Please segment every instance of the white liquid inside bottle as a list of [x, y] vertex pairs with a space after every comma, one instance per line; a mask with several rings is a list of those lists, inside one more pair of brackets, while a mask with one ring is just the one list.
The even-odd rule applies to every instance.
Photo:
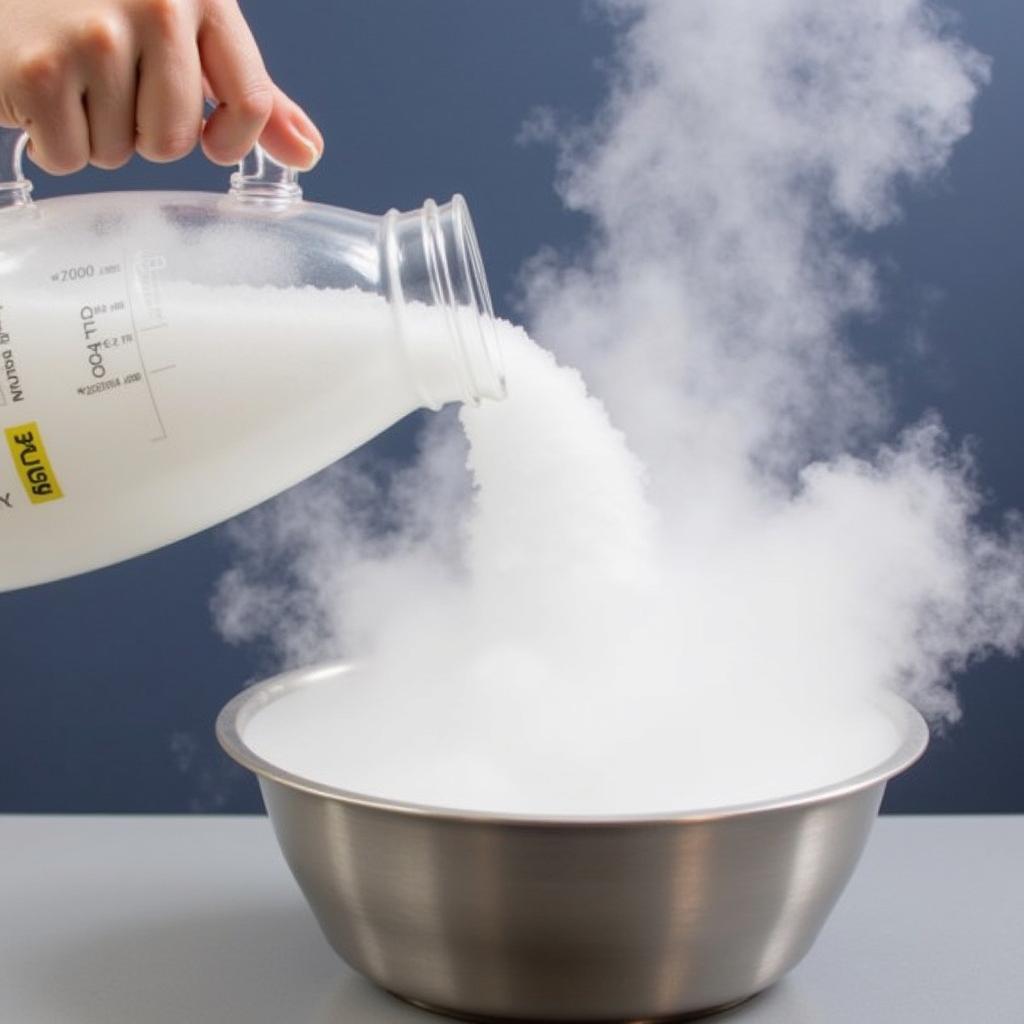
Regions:
[[[342, 291], [177, 285], [161, 295], [165, 324], [147, 331], [141, 352], [130, 310], [80, 304], [76, 296], [21, 295], [14, 311], [0, 310], [9, 351], [16, 351], [19, 380], [16, 423], [6, 424], [0, 492], [8, 502], [0, 545], [0, 582], [7, 588], [79, 572], [159, 546], [223, 520], [296, 483], [371, 438], [421, 404], [395, 335], [393, 316], [385, 298], [355, 289]], [[420, 357], [443, 375], [452, 362], [445, 337], [422, 336]], [[62, 358], [76, 332], [82, 343]]]

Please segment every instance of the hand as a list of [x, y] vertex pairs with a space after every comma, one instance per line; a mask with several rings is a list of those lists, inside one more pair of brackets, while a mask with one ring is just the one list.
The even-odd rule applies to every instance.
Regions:
[[[207, 157], [224, 166], [238, 162], [258, 139], [277, 161], [307, 170], [320, 158], [324, 139], [306, 114], [271, 81], [251, 32], [235, 0], [0, 0], [0, 124], [24, 128], [30, 136], [29, 156], [44, 170], [58, 175], [77, 171], [87, 164], [109, 169], [120, 167], [136, 152], [151, 161], [166, 162], [188, 155], [200, 139]], [[204, 123], [204, 100], [216, 96], [217, 107]]]

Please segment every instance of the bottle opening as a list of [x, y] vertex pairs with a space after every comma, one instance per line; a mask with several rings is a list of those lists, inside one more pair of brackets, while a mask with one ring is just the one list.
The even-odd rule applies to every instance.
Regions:
[[[465, 200], [458, 194], [443, 207], [429, 199], [420, 210], [404, 213], [392, 210], [382, 220], [382, 245], [388, 293], [419, 396], [425, 407], [436, 409], [454, 400], [476, 404], [485, 398], [502, 399], [506, 393], [496, 322], [477, 240]], [[409, 316], [411, 308], [418, 307], [417, 315]]]
[[457, 193], [443, 208], [430, 199], [423, 207], [424, 245], [435, 301], [446, 310], [467, 401], [478, 403], [482, 398], [503, 399], [507, 391], [503, 370], [494, 312], [479, 246], [466, 201]]

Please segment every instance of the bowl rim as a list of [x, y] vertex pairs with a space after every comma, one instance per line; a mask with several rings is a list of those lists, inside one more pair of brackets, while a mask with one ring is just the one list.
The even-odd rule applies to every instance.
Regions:
[[287, 671], [253, 684], [235, 695], [220, 711], [214, 727], [219, 744], [229, 757], [261, 778], [313, 796], [326, 798], [354, 807], [449, 822], [561, 828], [671, 825], [715, 821], [801, 807], [851, 795], [884, 783], [919, 760], [929, 743], [929, 729], [922, 715], [906, 700], [889, 691], [880, 691], [866, 698], [890, 719], [902, 736], [897, 748], [875, 766], [834, 783], [784, 796], [734, 804], [677, 811], [621, 814], [575, 815], [535, 814], [455, 808], [380, 797], [325, 784], [285, 770], [260, 756], [243, 739], [244, 728], [257, 712], [295, 691], [359, 671], [359, 663], [336, 661]]

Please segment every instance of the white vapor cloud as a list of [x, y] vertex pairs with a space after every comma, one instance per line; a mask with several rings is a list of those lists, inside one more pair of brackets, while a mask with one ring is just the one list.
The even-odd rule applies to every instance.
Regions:
[[[875, 268], [856, 249], [856, 236], [898, 219], [901, 191], [942, 174], [954, 146], [970, 129], [972, 103], [989, 76], [988, 60], [960, 40], [950, 19], [922, 0], [760, 0], [605, 0], [619, 40], [606, 103], [592, 124], [575, 127], [542, 110], [523, 133], [559, 146], [559, 189], [567, 207], [588, 215], [592, 230], [583, 256], [543, 251], [523, 269], [521, 311], [533, 337], [583, 376], [561, 370], [508, 328], [512, 397], [507, 404], [435, 417], [411, 466], [384, 466], [360, 454], [230, 527], [238, 558], [213, 599], [219, 626], [230, 641], [270, 640], [286, 665], [340, 655], [371, 659], [386, 679], [352, 716], [390, 715], [402, 764], [376, 766], [380, 786], [456, 788], [464, 802], [530, 803], [556, 773], [565, 807], [627, 806], [641, 786], [650, 806], [738, 799], [813, 782], [815, 758], [835, 772], [858, 770], [854, 748], [828, 759], [841, 734], [858, 732], [848, 708], [880, 688], [899, 690], [938, 724], [958, 718], [954, 676], [975, 657], [1019, 650], [1024, 634], [1024, 537], [1017, 519], [986, 531], [969, 448], [949, 440], [936, 413], [910, 426], [894, 422], [882, 369], [862, 363], [845, 340], [851, 321], [878, 308]], [[691, 757], [680, 779], [679, 750]]]

